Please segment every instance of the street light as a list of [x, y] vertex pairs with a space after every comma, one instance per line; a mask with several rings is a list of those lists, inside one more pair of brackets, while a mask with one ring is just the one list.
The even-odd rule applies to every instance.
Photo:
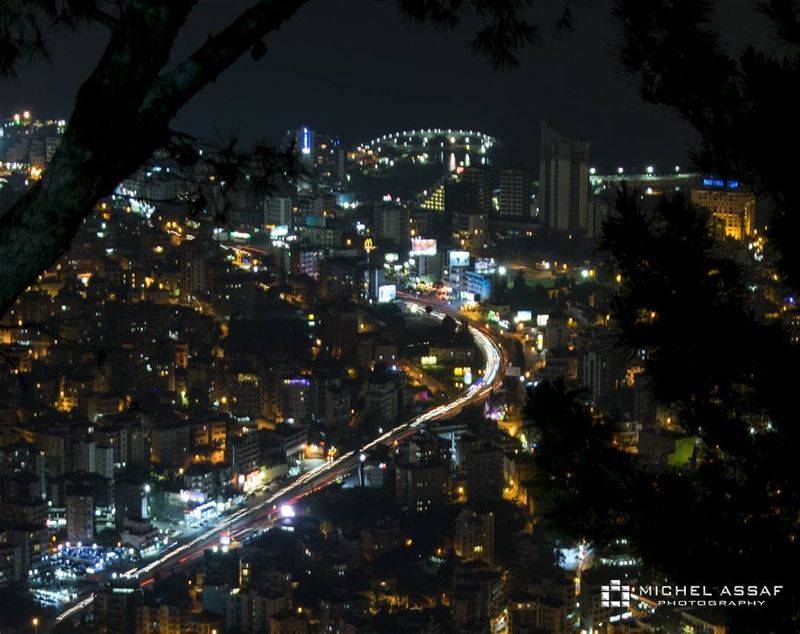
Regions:
[[38, 634], [39, 618], [35, 616], [32, 620], [32, 626], [33, 624], [35, 634]]

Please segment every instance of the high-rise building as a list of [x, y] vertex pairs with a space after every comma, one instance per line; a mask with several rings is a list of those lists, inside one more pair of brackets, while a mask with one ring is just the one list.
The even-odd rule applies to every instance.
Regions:
[[478, 205], [482, 211], [488, 212], [491, 208], [492, 189], [491, 184], [491, 178], [487, 169], [480, 167], [467, 167], [461, 175], [460, 180], [466, 183], [470, 183], [474, 185], [476, 190]]
[[141, 601], [142, 592], [138, 588], [122, 587], [110, 587], [106, 586], [97, 590], [94, 595], [93, 607], [94, 615], [95, 631], [110, 634], [133, 634], [136, 630], [136, 607]]
[[267, 197], [264, 202], [264, 224], [270, 226], [279, 226], [284, 225], [290, 227], [292, 226], [292, 200], [288, 197]]
[[315, 141], [314, 171], [319, 184], [332, 189], [338, 188], [343, 184], [345, 176], [345, 153], [340, 139], [336, 136], [321, 134], [317, 134]]
[[603, 226], [605, 222], [611, 214], [611, 206], [602, 198], [598, 196], [592, 196], [589, 202], [588, 207], [587, 222], [585, 231], [587, 237], [594, 239], [598, 239], [602, 236]]
[[66, 496], [66, 517], [67, 539], [72, 542], [76, 542], [91, 543], [94, 538], [94, 501], [91, 493], [85, 494], [75, 494]]
[[454, 551], [458, 557], [468, 560], [479, 560], [492, 564], [494, 559], [494, 513], [480, 513], [464, 508], [455, 520]]
[[473, 211], [460, 211], [452, 213], [452, 237], [454, 242], [463, 249], [478, 249], [483, 248], [487, 240], [488, 224], [488, 214], [475, 210]]
[[136, 606], [136, 634], [183, 634], [189, 630], [190, 614], [189, 607], [165, 604], [155, 605], [144, 604]]
[[372, 236], [376, 239], [381, 239], [390, 240], [399, 245], [403, 242], [407, 241], [409, 236], [409, 214], [408, 210], [395, 203], [380, 202], [375, 204], [373, 219]]
[[467, 494], [470, 504], [478, 504], [497, 501], [502, 498], [503, 482], [503, 451], [499, 448], [487, 444], [473, 449], [466, 455], [466, 474]]
[[0, 587], [4, 588], [20, 581], [22, 577], [22, 556], [20, 547], [12, 544], [0, 544]]
[[180, 286], [182, 292], [189, 295], [199, 295], [208, 292], [212, 287], [211, 272], [208, 264], [209, 258], [209, 246], [207, 242], [195, 240], [191, 242], [184, 242], [181, 246], [179, 253], [179, 265], [181, 276]]
[[503, 607], [505, 594], [502, 572], [480, 561], [458, 563], [453, 576], [453, 587], [451, 595], [451, 608], [452, 618], [458, 632], [491, 632], [490, 624], [492, 620], [498, 618]]
[[374, 420], [386, 424], [396, 424], [400, 419], [403, 400], [403, 372], [389, 370], [378, 366], [367, 378], [364, 400], [365, 404], [364, 409], [367, 415]]
[[741, 241], [753, 234], [756, 201], [754, 193], [743, 188], [738, 181], [724, 181], [719, 179], [703, 178], [701, 186], [693, 187], [691, 191], [691, 203], [706, 208], [711, 214], [713, 219], [718, 225], [722, 234], [726, 237]]
[[500, 187], [499, 212], [501, 216], [520, 218], [528, 218], [530, 214], [530, 180], [527, 173], [520, 169], [506, 169], [500, 173]]
[[567, 618], [568, 610], [566, 601], [562, 602], [555, 598], [543, 597], [537, 597], [533, 599], [528, 599], [512, 601], [509, 608], [509, 616], [510, 634], [527, 634], [531, 632], [547, 632], [551, 634], [566, 634], [569, 630]]
[[397, 465], [396, 472], [396, 494], [399, 504], [413, 512], [425, 512], [444, 503], [447, 488], [448, 466], [439, 460], [433, 462], [413, 463]]
[[345, 152], [340, 139], [336, 136], [319, 133], [307, 126], [303, 126], [290, 131], [289, 135], [300, 155], [300, 159], [312, 173], [318, 185], [328, 188], [334, 189], [341, 186], [345, 177]]
[[540, 173], [540, 209], [546, 223], [553, 229], [574, 232], [586, 232], [588, 223], [587, 215], [588, 205], [589, 173], [588, 166], [589, 143], [569, 140], [542, 122], [541, 132]]

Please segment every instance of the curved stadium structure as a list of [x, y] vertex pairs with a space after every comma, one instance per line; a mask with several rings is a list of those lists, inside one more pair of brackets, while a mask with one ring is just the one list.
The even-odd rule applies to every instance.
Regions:
[[488, 153], [498, 142], [496, 138], [475, 130], [428, 128], [427, 129], [405, 130], [386, 134], [359, 144], [353, 151], [350, 158], [365, 171], [379, 171], [392, 168], [403, 163], [423, 165], [439, 164], [449, 171], [453, 171], [458, 167], [465, 167], [490, 164]]

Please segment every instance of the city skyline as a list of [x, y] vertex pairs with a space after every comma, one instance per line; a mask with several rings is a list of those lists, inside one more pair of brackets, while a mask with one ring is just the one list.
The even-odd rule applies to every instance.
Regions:
[[[507, 141], [500, 158], [506, 166], [538, 171], [539, 123], [545, 121], [569, 137], [591, 142], [596, 166], [612, 171], [618, 165], [688, 165], [687, 150], [697, 143], [686, 125], [667, 110], [642, 104], [636, 86], [618, 68], [615, 47], [620, 32], [610, 17], [610, 0], [576, 5], [574, 31], [556, 37], [552, 31], [558, 6], [539, 8], [532, 17], [541, 23], [542, 41], [523, 53], [519, 67], [495, 72], [490, 63], [469, 51], [468, 38], [475, 23], [471, 21], [454, 33], [439, 33], [434, 27], [413, 25], [400, 15], [394, 4], [362, 0], [344, 21], [332, 4], [306, 7], [269, 41], [269, 54], [259, 61], [245, 59], [204, 92], [178, 117], [177, 126], [205, 141], [236, 136], [247, 143], [261, 138], [279, 142], [285, 130], [308, 123], [327, 133], [341, 135], [349, 146], [390, 131], [426, 127], [472, 127]], [[105, 40], [102, 28], [92, 26], [78, 42], [67, 33], [55, 36], [52, 59], [35, 61], [0, 91], [0, 116], [28, 109], [48, 119], [68, 116], [80, 80], [90, 69]], [[746, 0], [737, 0], [718, 18], [734, 49], [753, 36], [775, 48], [764, 28], [743, 30], [740, 17], [749, 11]], [[178, 57], [207, 32], [213, 32], [219, 7], [202, 3], [175, 51]], [[227, 6], [222, 15], [234, 14], [248, 4], [240, 0]], [[373, 23], [381, 24], [380, 33], [369, 27]], [[501, 93], [503, 108], [496, 108]]]
[[411, 0], [316, 4], [311, 0], [32, 2], [0, 6], [0, 382], [0, 630], [9, 634], [793, 634], [800, 628], [800, 596], [796, 591], [800, 431], [795, 367], [800, 363], [800, 192], [793, 183], [800, 126], [787, 87], [800, 81], [800, 3], [783, 0], [603, 0], [547, 3], [522, 0]]

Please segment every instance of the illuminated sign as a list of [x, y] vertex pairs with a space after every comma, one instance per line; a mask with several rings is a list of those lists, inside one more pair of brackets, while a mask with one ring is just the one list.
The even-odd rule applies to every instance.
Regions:
[[309, 379], [300, 377], [296, 378], [284, 379], [283, 383], [286, 385], [297, 386], [302, 386], [309, 387], [310, 383]]
[[304, 126], [302, 129], [301, 150], [302, 154], [306, 154], [306, 155], [311, 153], [311, 132], [309, 128]]
[[305, 217], [305, 225], [311, 227], [326, 227], [326, 220], [325, 216], [320, 216], [312, 214], [307, 214]]
[[450, 267], [465, 267], [469, 266], [470, 260], [470, 254], [468, 251], [452, 250], [448, 252], [448, 262]]
[[436, 255], [437, 251], [437, 242], [435, 239], [419, 238], [411, 238], [411, 250], [410, 254], [413, 256], [430, 255], [428, 256]]
[[186, 489], [180, 491], [180, 497], [183, 502], [186, 503], [204, 504], [206, 502], [206, 498], [205, 494], [201, 491], [197, 490], [184, 490]]
[[275, 225], [270, 231], [270, 238], [274, 240], [280, 238], [285, 237], [289, 234], [289, 229], [288, 225]]
[[436, 365], [438, 360], [436, 356], [422, 356], [421, 359], [421, 365], [424, 366], [431, 366]]
[[548, 323], [549, 319], [549, 314], [539, 314], [538, 316], [537, 314], [536, 322], [538, 327], [546, 327]]
[[530, 322], [533, 318], [531, 310], [519, 310], [514, 320], [515, 322], [519, 323], [526, 322]]
[[703, 186], [721, 188], [726, 187], [729, 189], [738, 189], [740, 186], [740, 182], [736, 180], [726, 180], [715, 178], [704, 178], [702, 182], [703, 182]]
[[378, 287], [378, 303], [387, 303], [392, 301], [396, 299], [396, 287], [393, 283], [392, 285], [384, 285]]

